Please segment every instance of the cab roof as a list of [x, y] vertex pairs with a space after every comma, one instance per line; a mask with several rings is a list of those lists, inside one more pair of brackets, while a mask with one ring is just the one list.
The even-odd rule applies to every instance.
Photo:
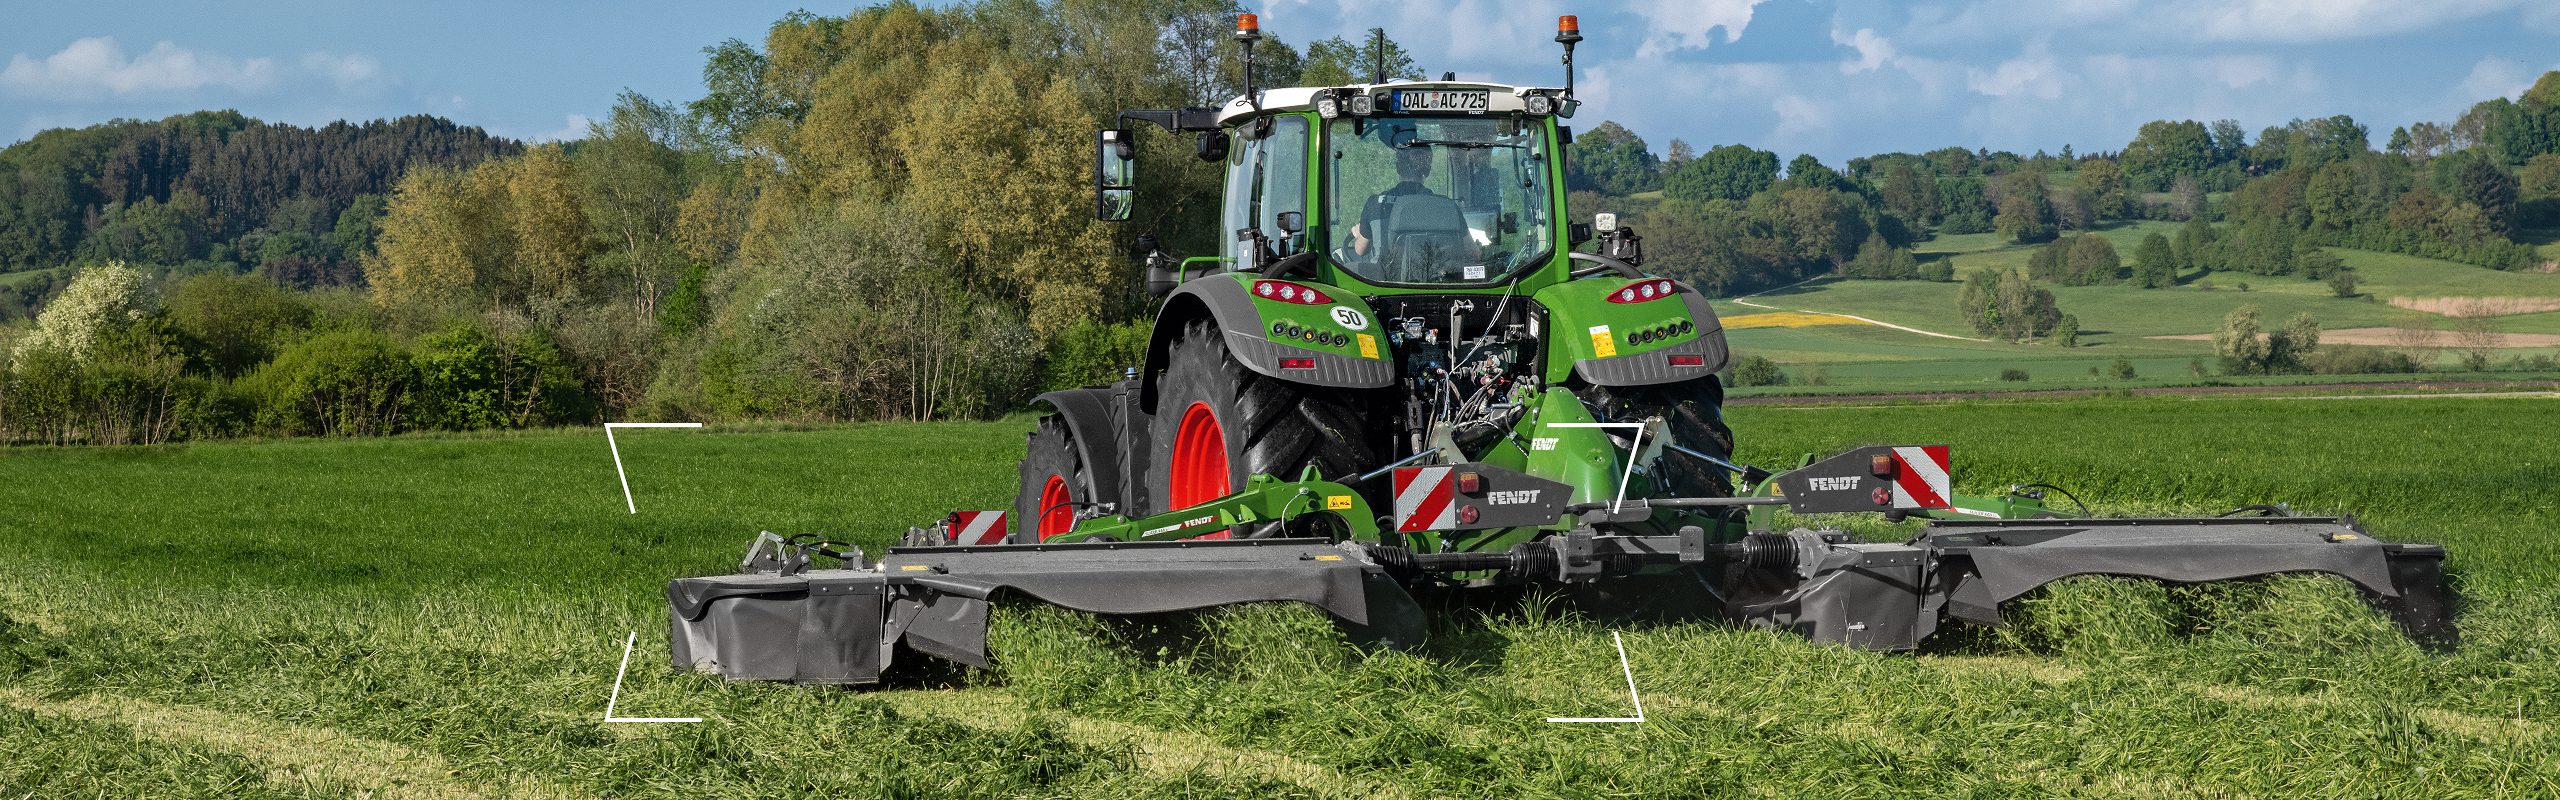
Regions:
[[1560, 87], [1520, 87], [1469, 81], [1423, 81], [1394, 80], [1381, 84], [1356, 84], [1326, 87], [1293, 87], [1260, 90], [1260, 112], [1241, 94], [1218, 108], [1217, 123], [1230, 127], [1262, 115], [1313, 110], [1316, 97], [1321, 93], [1343, 91], [1382, 95], [1389, 91], [1406, 89], [1485, 90], [1490, 92], [1486, 111], [1490, 113], [1526, 111], [1525, 97], [1533, 92], [1559, 96], [1564, 90]]

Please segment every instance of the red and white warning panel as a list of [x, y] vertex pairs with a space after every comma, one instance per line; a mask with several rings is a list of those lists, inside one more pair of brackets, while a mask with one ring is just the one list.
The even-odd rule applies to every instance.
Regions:
[[1481, 464], [1466, 465], [1402, 468], [1394, 471], [1396, 531], [1405, 532], [1444, 530], [1479, 530], [1555, 524], [1571, 499], [1572, 486], [1519, 472]]
[[1776, 484], [1795, 513], [1832, 513], [1949, 508], [1952, 496], [1950, 451], [1947, 445], [1879, 446], [1859, 448], [1778, 476]]
[[1445, 466], [1396, 469], [1393, 474], [1396, 528], [1400, 532], [1412, 532], [1454, 529], [1457, 523], [1454, 503], [1456, 468]]
[[1006, 523], [1007, 511], [955, 511], [940, 524], [949, 543], [966, 546], [1002, 544], [1008, 532]]

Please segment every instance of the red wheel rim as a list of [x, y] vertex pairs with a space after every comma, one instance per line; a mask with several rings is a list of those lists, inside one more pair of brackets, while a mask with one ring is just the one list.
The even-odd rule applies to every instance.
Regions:
[[1227, 452], [1222, 431], [1214, 413], [1205, 403], [1195, 403], [1186, 410], [1177, 430], [1168, 471], [1169, 504], [1172, 509], [1186, 508], [1227, 495], [1231, 491]]
[[1068, 532], [1074, 524], [1073, 506], [1065, 505], [1071, 501], [1066, 482], [1062, 477], [1054, 474], [1047, 479], [1039, 499], [1040, 514], [1037, 520], [1037, 534], [1041, 539]]

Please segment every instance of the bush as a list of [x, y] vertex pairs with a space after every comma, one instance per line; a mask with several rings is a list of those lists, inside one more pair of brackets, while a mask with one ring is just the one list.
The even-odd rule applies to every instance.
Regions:
[[2067, 348], [2076, 346], [2076, 339], [2079, 332], [2079, 323], [2075, 315], [2063, 314], [2051, 334], [2053, 343], [2058, 346]]
[[1950, 282], [1954, 280], [1952, 261], [1942, 257], [1922, 263], [1917, 267], [1917, 276], [1920, 280], [1934, 282]]
[[2321, 348], [2307, 359], [2306, 366], [2318, 373], [2338, 375], [2415, 373], [2419, 370], [2408, 354], [2379, 346], [2337, 344]]
[[2135, 367], [2127, 358], [2116, 358], [2107, 369], [2107, 377], [2113, 380], [2132, 380], [2137, 378]]
[[2359, 281], [2356, 271], [2352, 268], [2341, 267], [2332, 271], [2328, 276], [2327, 282], [2334, 295], [2341, 298], [2351, 298], [2357, 296]]
[[1738, 386], [1765, 386], [1784, 385], [1785, 376], [1776, 363], [1764, 357], [1755, 355], [1743, 357], [1736, 362], [1731, 371], [1731, 384]]
[[1088, 318], [1078, 320], [1049, 344], [1044, 352], [1040, 380], [1041, 391], [1052, 391], [1113, 382], [1122, 379], [1125, 370], [1142, 366], [1151, 326], [1142, 322], [1119, 324], [1098, 323]]
[[244, 380], [245, 387], [258, 404], [254, 424], [265, 432], [281, 435], [364, 436], [389, 434], [397, 431], [408, 394], [415, 381], [415, 369], [408, 354], [383, 334], [363, 329], [347, 329], [321, 334], [288, 350]]
[[2002, 370], [1999, 375], [1999, 380], [2006, 382], [2025, 382], [2030, 380], [2028, 372], [2022, 369], [2011, 368]]
[[527, 427], [586, 422], [593, 418], [593, 407], [574, 371], [546, 329], [529, 327], [506, 337], [492, 337], [476, 322], [456, 320], [437, 333], [421, 338], [413, 360], [417, 378], [408, 399], [407, 419], [412, 427], [460, 430]]

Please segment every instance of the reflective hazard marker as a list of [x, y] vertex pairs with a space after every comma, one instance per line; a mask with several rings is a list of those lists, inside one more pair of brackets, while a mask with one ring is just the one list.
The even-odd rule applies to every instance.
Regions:
[[1394, 473], [1395, 515], [1398, 532], [1413, 532], [1453, 529], [1457, 523], [1454, 500], [1454, 467], [1440, 466], [1396, 469]]

